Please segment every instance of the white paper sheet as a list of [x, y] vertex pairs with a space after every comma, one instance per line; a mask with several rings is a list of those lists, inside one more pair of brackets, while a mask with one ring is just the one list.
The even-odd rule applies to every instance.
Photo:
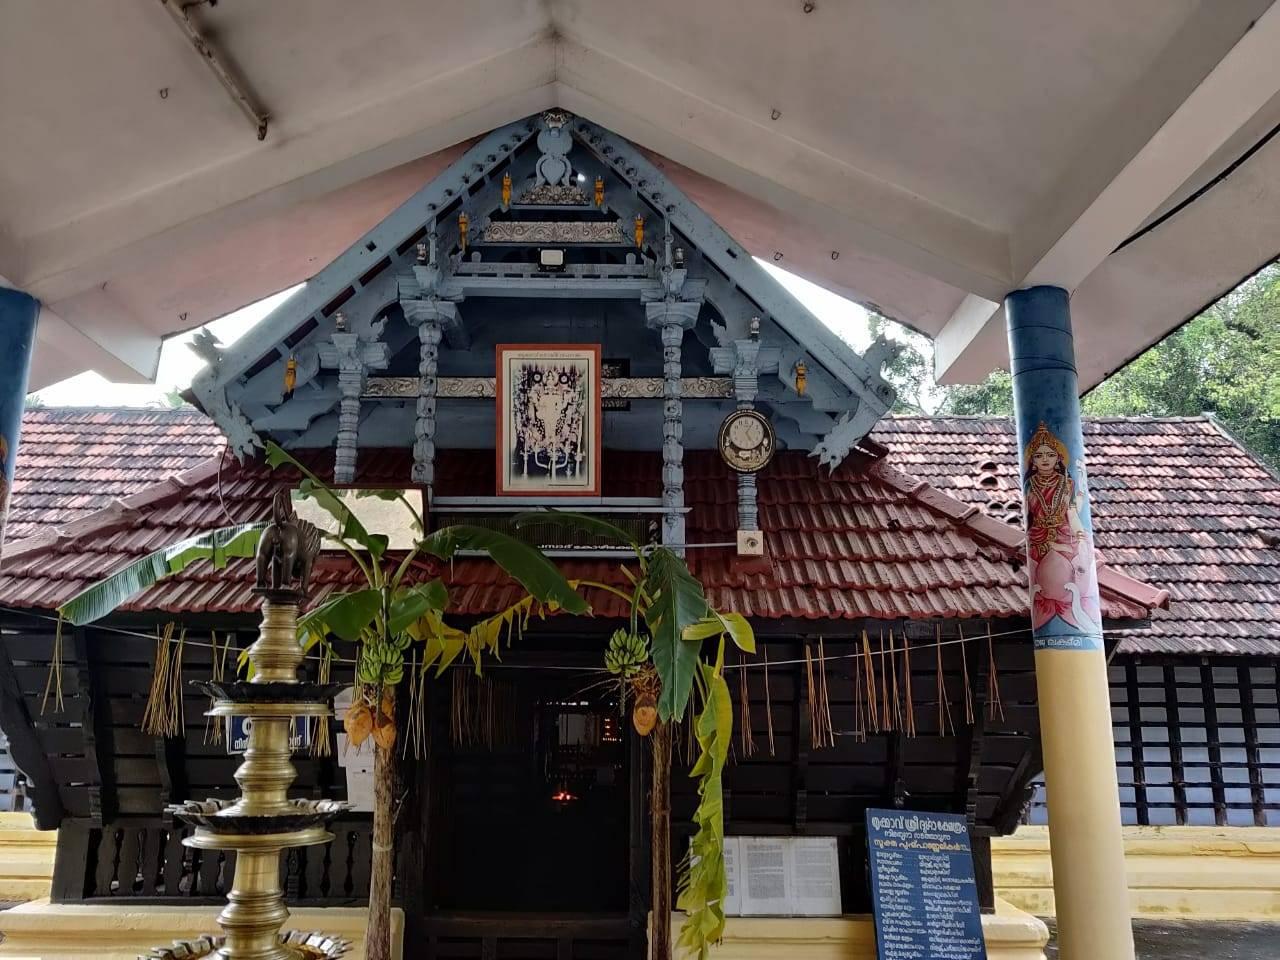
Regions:
[[811, 837], [730, 837], [725, 840], [725, 863], [729, 886], [726, 902], [726, 914], [740, 916], [837, 916], [842, 912], [837, 838]]
[[788, 864], [788, 846], [786, 838], [743, 837], [740, 841], [741, 910], [743, 915], [789, 915], [791, 911], [791, 897]]
[[840, 882], [837, 841], [830, 837], [797, 837], [790, 839], [790, 849], [793, 907], [794, 914], [805, 916], [824, 916], [839, 915], [841, 911]]

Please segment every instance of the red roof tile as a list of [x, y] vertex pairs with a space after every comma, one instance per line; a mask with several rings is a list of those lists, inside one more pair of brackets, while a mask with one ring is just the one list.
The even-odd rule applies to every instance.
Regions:
[[24, 412], [5, 538], [9, 542], [25, 539], [46, 528], [88, 516], [114, 500], [142, 490], [162, 479], [202, 463], [223, 448], [222, 432], [196, 409], [40, 408]]
[[[1017, 533], [931, 487], [880, 462], [862, 474], [849, 462], [830, 475], [803, 453], [783, 453], [760, 476], [761, 516], [769, 560], [743, 563], [731, 548], [690, 549], [690, 565], [706, 586], [712, 604], [762, 618], [849, 619], [864, 618], [1023, 617], [1026, 609], [1025, 575], [1020, 570], [1021, 540]], [[218, 457], [57, 531], [48, 531], [8, 549], [0, 575], [0, 601], [10, 606], [51, 608], [134, 557], [211, 527], [266, 518], [272, 493], [282, 479], [256, 464], [242, 468], [230, 460], [220, 478]], [[257, 608], [247, 561], [216, 572], [201, 564], [148, 590], [130, 603], [130, 609], [182, 613], [249, 613]], [[724, 543], [735, 538], [735, 478], [714, 452], [693, 450], [685, 455], [689, 543]], [[453, 610], [460, 614], [486, 614], [506, 607], [521, 593], [491, 562], [464, 559], [441, 571], [452, 585]], [[604, 496], [654, 496], [660, 489], [660, 455], [613, 451], [604, 459]], [[493, 460], [490, 451], [443, 451], [437, 465], [437, 494], [445, 496], [493, 490]], [[1114, 619], [1142, 619], [1160, 593], [1121, 576], [1104, 591], [1105, 612]], [[407, 450], [365, 450], [360, 459], [363, 483], [396, 481], [409, 475]], [[341, 558], [325, 556], [316, 568], [313, 602], [354, 581], [355, 572]], [[625, 583], [616, 561], [576, 560], [561, 564], [567, 577]], [[620, 615], [616, 600], [597, 600], [600, 615]]]
[[[1280, 503], [1280, 479], [1229, 435], [1211, 417], [1170, 419], [1124, 418], [1091, 419], [1085, 422], [1086, 453], [1097, 550], [1109, 569], [1169, 590], [1168, 608], [1154, 612], [1150, 629], [1125, 635], [1120, 650], [1133, 653], [1280, 655]], [[890, 450], [886, 461], [983, 510], [989, 524], [1005, 525], [1015, 535], [1022, 516], [1014, 428], [1008, 419], [983, 417], [901, 417], [882, 420], [872, 437]]]

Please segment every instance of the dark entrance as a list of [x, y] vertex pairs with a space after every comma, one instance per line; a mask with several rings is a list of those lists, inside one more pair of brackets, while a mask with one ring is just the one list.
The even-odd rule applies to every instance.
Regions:
[[431, 714], [433, 754], [429, 764], [429, 820], [426, 871], [428, 888], [421, 925], [428, 957], [622, 959], [637, 947], [636, 926], [643, 935], [643, 911], [637, 921], [632, 879], [633, 865], [647, 871], [646, 853], [632, 850], [632, 837], [644, 816], [631, 785], [637, 740], [619, 711], [616, 688], [600, 682], [600, 674], [528, 663], [489, 666], [483, 679], [462, 668], [438, 685]]

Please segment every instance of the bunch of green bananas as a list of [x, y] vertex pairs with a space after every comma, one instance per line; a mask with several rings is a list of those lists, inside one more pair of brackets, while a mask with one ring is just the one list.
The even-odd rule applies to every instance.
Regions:
[[605, 654], [605, 665], [610, 673], [626, 678], [632, 676], [647, 660], [649, 656], [648, 644], [642, 637], [620, 628], [612, 635]]
[[403, 651], [393, 644], [375, 643], [365, 643], [362, 647], [357, 667], [357, 676], [361, 683], [377, 687], [393, 686], [399, 683], [403, 676], [404, 660]]

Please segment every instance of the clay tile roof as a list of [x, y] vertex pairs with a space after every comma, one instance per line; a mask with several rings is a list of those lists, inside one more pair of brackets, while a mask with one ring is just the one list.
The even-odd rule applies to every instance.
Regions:
[[[768, 552], [766, 560], [742, 560], [730, 546], [690, 551], [690, 563], [718, 607], [766, 619], [1023, 618], [1026, 610], [1025, 576], [1020, 567], [1022, 544], [1017, 534], [929, 484], [880, 462], [862, 471], [850, 461], [829, 476], [806, 454], [789, 452], [779, 455], [760, 477], [760, 514]], [[7, 548], [0, 574], [0, 604], [48, 610], [136, 556], [218, 525], [266, 518], [273, 489], [284, 479], [253, 463], [243, 468], [230, 459], [219, 477], [220, 456], [135, 494], [57, 532], [45, 532]], [[217, 573], [200, 564], [134, 598], [131, 609], [175, 613], [250, 613], [256, 609], [247, 561]], [[713, 451], [689, 451], [685, 457], [689, 542], [724, 544], [736, 538], [735, 478]], [[462, 559], [441, 572], [451, 584], [454, 612], [486, 615], [519, 599], [520, 592], [492, 563]], [[611, 451], [603, 463], [604, 496], [655, 496], [662, 480], [660, 454]], [[437, 464], [437, 495], [469, 494], [494, 488], [491, 451], [442, 451]], [[1104, 612], [1114, 620], [1144, 620], [1159, 592], [1120, 576], [1104, 589]], [[408, 450], [363, 450], [359, 461], [363, 483], [393, 482], [409, 474]], [[313, 602], [354, 581], [354, 572], [342, 558], [325, 556], [316, 567]], [[566, 576], [626, 584], [615, 560], [564, 561]], [[622, 613], [604, 600], [596, 606], [602, 616]]]
[[24, 413], [5, 539], [10, 543], [30, 537], [38, 532], [87, 517], [111, 503], [208, 460], [224, 446], [221, 432], [206, 416], [191, 408], [168, 409], [82, 408], [38, 408]]
[[[1127, 575], [1169, 591], [1168, 609], [1154, 610], [1150, 629], [1127, 634], [1121, 641], [1121, 652], [1156, 654], [1280, 655], [1280, 479], [1210, 417], [1190, 418], [1102, 418], [1085, 421], [1085, 441], [1096, 545], [1106, 570]], [[894, 417], [879, 423], [872, 437], [890, 450], [886, 462], [981, 510], [987, 521], [1016, 531], [1021, 515], [1014, 428], [1008, 419], [985, 417]]]

